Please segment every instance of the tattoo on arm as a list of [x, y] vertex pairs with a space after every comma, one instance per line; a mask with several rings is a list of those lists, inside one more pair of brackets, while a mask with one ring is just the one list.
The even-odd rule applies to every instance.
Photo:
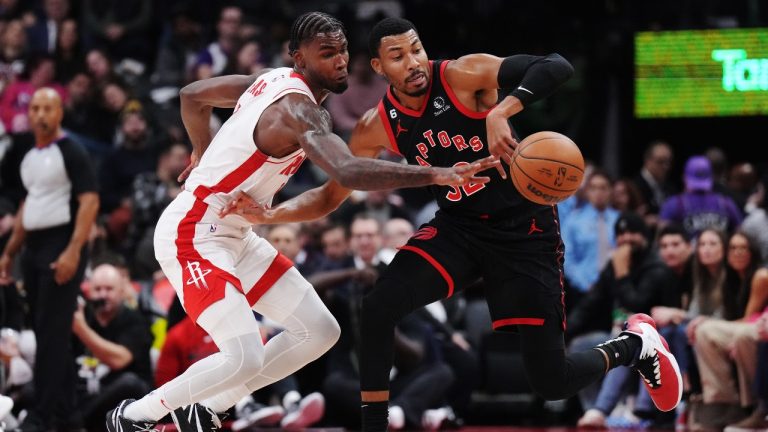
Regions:
[[348, 189], [369, 190], [391, 189], [405, 187], [415, 187], [433, 184], [435, 171], [430, 168], [409, 165], [368, 158], [358, 158], [353, 155], [344, 141], [332, 132], [330, 116], [327, 111], [307, 102], [301, 105], [294, 111], [298, 121], [301, 125], [299, 140], [308, 157], [342, 185]]

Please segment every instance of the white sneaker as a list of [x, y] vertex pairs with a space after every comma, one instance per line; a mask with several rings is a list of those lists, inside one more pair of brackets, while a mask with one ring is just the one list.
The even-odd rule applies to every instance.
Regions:
[[402, 429], [405, 425], [405, 416], [404, 412], [401, 407], [397, 406], [390, 406], [388, 410], [388, 416], [389, 428], [393, 430], [398, 430]]
[[594, 429], [602, 429], [606, 427], [606, 418], [605, 414], [601, 411], [593, 408], [594, 409], [588, 409], [583, 415], [577, 422], [577, 428]]
[[447, 406], [435, 409], [429, 409], [424, 412], [422, 416], [422, 427], [426, 430], [433, 431], [440, 430], [445, 421], [455, 419], [455, 415], [451, 407]]
[[6, 417], [11, 411], [14, 405], [14, 403], [11, 398], [4, 395], [0, 395], [0, 421]]
[[310, 394], [303, 398], [296, 404], [290, 407], [287, 413], [280, 423], [282, 428], [292, 430], [304, 428], [313, 424], [321, 420], [324, 414], [325, 404], [325, 400], [322, 394], [316, 392]]
[[634, 314], [629, 316], [625, 324], [625, 329], [621, 334], [622, 336], [630, 334], [640, 337], [642, 341], [642, 346], [637, 360], [632, 366], [643, 378], [645, 386], [657, 408], [662, 411], [672, 411], [681, 400], [683, 387], [682, 378], [678, 364], [675, 358], [670, 352], [666, 340], [658, 333], [654, 320], [646, 314]]
[[285, 415], [285, 410], [280, 406], [268, 406], [255, 402], [250, 395], [237, 403], [235, 410], [237, 419], [232, 423], [231, 427], [233, 431], [239, 431], [247, 428], [251, 426], [273, 426], [278, 424]]

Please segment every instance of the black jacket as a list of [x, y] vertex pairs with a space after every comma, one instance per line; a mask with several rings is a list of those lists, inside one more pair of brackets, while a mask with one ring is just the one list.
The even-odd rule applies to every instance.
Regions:
[[610, 260], [603, 269], [597, 281], [591, 288], [584, 299], [567, 319], [567, 331], [570, 338], [591, 331], [603, 331], [610, 332], [613, 324], [613, 311], [618, 308], [623, 309], [628, 313], [650, 313], [651, 308], [658, 305], [680, 307], [681, 298], [677, 276], [662, 262], [655, 251], [648, 249], [633, 255], [629, 274], [619, 279], [615, 277], [612, 264]]

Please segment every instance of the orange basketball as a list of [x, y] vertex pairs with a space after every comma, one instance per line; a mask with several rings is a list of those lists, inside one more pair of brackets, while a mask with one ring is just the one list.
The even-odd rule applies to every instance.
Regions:
[[517, 190], [527, 199], [533, 202], [544, 205], [553, 205], [571, 196], [580, 186], [583, 178], [584, 168], [584, 159], [577, 145], [566, 136], [559, 133], [548, 131], [542, 131], [528, 136], [517, 146], [510, 171], [512, 181]]

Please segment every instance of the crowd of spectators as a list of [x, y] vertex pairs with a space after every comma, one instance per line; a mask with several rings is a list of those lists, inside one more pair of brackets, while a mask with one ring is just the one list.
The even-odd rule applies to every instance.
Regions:
[[[73, 276], [81, 298], [71, 308], [31, 289], [31, 281], [22, 277], [22, 259], [10, 260], [13, 280], [3, 280], [0, 293], [0, 430], [20, 424], [23, 431], [102, 429], [104, 413], [124, 398], [141, 396], [218, 349], [208, 336], [186, 316], [153, 256], [153, 228], [163, 209], [182, 190], [177, 178], [189, 162], [190, 148], [179, 115], [178, 90], [192, 81], [227, 74], [253, 74], [266, 67], [292, 66], [286, 39], [291, 20], [307, 9], [327, 8], [347, 24], [351, 51], [349, 89], [325, 102], [340, 136], [347, 137], [359, 116], [376, 104], [388, 85], [372, 71], [362, 46], [371, 23], [387, 14], [403, 14], [425, 28], [436, 57], [456, 57], [482, 41], [490, 52], [559, 50], [575, 64], [609, 54], [605, 50], [588, 55], [581, 45], [596, 35], [552, 45], [567, 29], [588, 24], [588, 20], [557, 18], [550, 34], [525, 23], [525, 14], [547, 14], [536, 1], [508, 16], [508, 2], [440, 2], [436, 0], [343, 2], [286, 1], [0, 0], [0, 251], [12, 258], [6, 248], [27, 190], [21, 164], [34, 144], [29, 108], [34, 92], [47, 86], [61, 98], [63, 132], [90, 160], [78, 175], [92, 171], [98, 187], [98, 218], [89, 228], [80, 273]], [[703, 148], [694, 156], [676, 154], [684, 143], [658, 141], [647, 144], [641, 165], [614, 177], [611, 169], [589, 161], [582, 189], [559, 207], [565, 251], [565, 279], [568, 316], [567, 342], [574, 351], [618, 333], [627, 314], [649, 312], [659, 324], [684, 372], [685, 399], [676, 413], [658, 413], [634, 374], [618, 369], [578, 396], [579, 427], [689, 424], [692, 429], [721, 428], [734, 423], [743, 430], [768, 429], [768, 217], [766, 211], [764, 166], [751, 161], [730, 163], [721, 148]], [[361, 298], [402, 245], [435, 211], [434, 201], [422, 190], [359, 192], [329, 217], [305, 223], [254, 228], [292, 261], [317, 290], [342, 327], [342, 337], [330, 353], [293, 375], [240, 401], [232, 411], [231, 429], [280, 425], [288, 429], [318, 424], [355, 428], [359, 425], [358, 330]], [[482, 421], [480, 404], [506, 393], [531, 393], [512, 377], [522, 371], [496, 365], [499, 358], [514, 360], [514, 338], [500, 347], [492, 336], [480, 284], [416, 312], [397, 326], [390, 427], [435, 429]], [[549, 101], [525, 111], [522, 129], [551, 129], [582, 137], [591, 124], [577, 114], [585, 78], [582, 74]], [[633, 17], [646, 28], [715, 25], [708, 18], [735, 15], [760, 22], [760, 9], [747, 11], [708, 0], [705, 7], [652, 16], [641, 13]], [[59, 361], [74, 377], [71, 386], [62, 378], [60, 391], [72, 406], [39, 412], [34, 372], [39, 369], [42, 362]], [[71, 316], [70, 347], [58, 340], [67, 356], [43, 347], [35, 312], [42, 302]], [[277, 198], [282, 201], [323, 183], [326, 174], [306, 162]], [[500, 33], [508, 18], [541, 37], [538, 43], [507, 42]], [[464, 13], [490, 22], [483, 36], [464, 23], [447, 31], [434, 22], [456, 22]], [[633, 10], [607, 3], [602, 15], [627, 17]], [[210, 126], [215, 133], [230, 113], [215, 109]], [[262, 319], [262, 336], [266, 340], [282, 330]], [[685, 161], [681, 179], [673, 169], [676, 156]], [[521, 422], [500, 409], [507, 422]], [[599, 153], [583, 148], [589, 158]], [[582, 18], [590, 9], [572, 14]]]

